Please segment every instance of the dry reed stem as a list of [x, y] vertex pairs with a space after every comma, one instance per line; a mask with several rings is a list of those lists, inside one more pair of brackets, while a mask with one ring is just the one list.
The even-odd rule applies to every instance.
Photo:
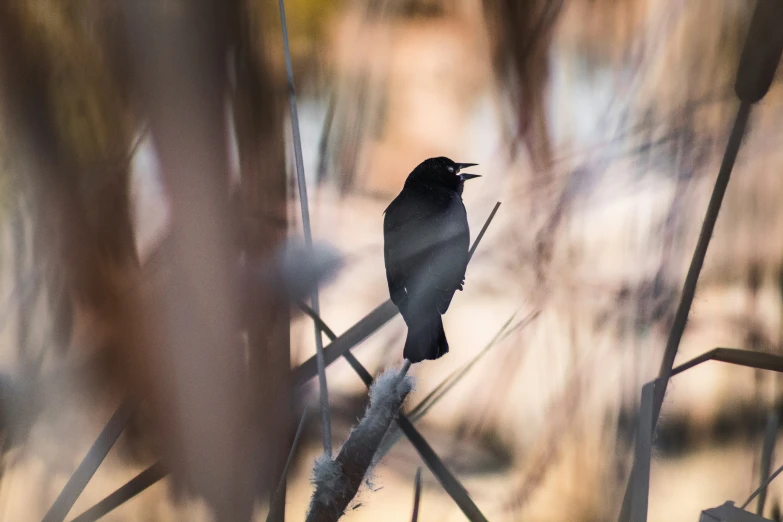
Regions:
[[[294, 144], [295, 163], [305, 240], [308, 247], [312, 248], [312, 236], [310, 224], [310, 218], [307, 194], [306, 179], [304, 171], [301, 140], [291, 57], [287, 25], [285, 13], [284, 0], [278, 0], [282, 29], [289, 96], [290, 118]], [[316, 360], [318, 372], [323, 444], [324, 452], [328, 455], [332, 455], [331, 425], [328, 398], [328, 391], [325, 368], [324, 350], [321, 331], [317, 323], [315, 327]], [[318, 289], [316, 284], [312, 289], [311, 299], [312, 307], [316, 314], [320, 314]]]

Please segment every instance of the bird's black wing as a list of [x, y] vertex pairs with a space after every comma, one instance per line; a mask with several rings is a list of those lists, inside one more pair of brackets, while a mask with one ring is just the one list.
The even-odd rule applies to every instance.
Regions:
[[391, 300], [396, 306], [400, 307], [406, 296], [405, 285], [402, 262], [403, 260], [399, 250], [402, 250], [400, 228], [402, 223], [397, 219], [394, 213], [389, 213], [389, 209], [393, 209], [394, 201], [387, 210], [384, 219], [384, 257], [387, 281]]
[[384, 254], [387, 282], [392, 300], [399, 308], [407, 298], [406, 289], [426, 254], [430, 234], [428, 223], [433, 216], [437, 214], [437, 210], [428, 199], [416, 191], [404, 189], [385, 211], [384, 222]]
[[429, 190], [425, 191], [405, 189], [385, 211], [384, 228], [384, 251], [387, 279], [392, 300], [406, 316], [429, 316], [433, 313], [446, 313], [455, 292], [461, 286], [467, 265], [469, 246], [469, 232], [466, 212], [460, 196], [452, 191]]
[[442, 314], [446, 312], [457, 289], [461, 287], [467, 265], [469, 250], [469, 232], [466, 212], [460, 197], [454, 192], [446, 193], [435, 199], [438, 209], [409, 229], [415, 234], [415, 239], [412, 243], [416, 252], [404, 266], [405, 273], [404, 278], [409, 303], [408, 312], [413, 316], [430, 317], [434, 313]]
[[465, 207], [460, 197], [456, 194], [452, 199], [447, 212], [443, 216], [443, 222], [439, 224], [440, 237], [439, 247], [431, 252], [428, 269], [436, 283], [436, 287], [439, 292], [437, 298], [437, 310], [442, 314], [446, 313], [456, 290], [462, 287], [468, 262], [469, 252], [469, 229]]

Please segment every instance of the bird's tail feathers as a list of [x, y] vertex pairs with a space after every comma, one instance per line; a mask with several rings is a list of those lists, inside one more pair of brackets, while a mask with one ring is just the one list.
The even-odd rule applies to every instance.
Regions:
[[449, 348], [440, 314], [427, 321], [419, 323], [414, 326], [410, 325], [408, 331], [403, 354], [404, 358], [410, 360], [412, 364], [426, 360], [435, 360], [448, 353]]

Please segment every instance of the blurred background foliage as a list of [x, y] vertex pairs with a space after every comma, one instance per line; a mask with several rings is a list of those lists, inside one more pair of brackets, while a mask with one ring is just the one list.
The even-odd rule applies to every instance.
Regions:
[[[446, 359], [411, 370], [418, 380], [414, 405], [452, 372], [477, 358], [510, 316], [538, 312], [535, 320], [502, 336], [417, 425], [491, 520], [613, 520], [629, 466], [630, 444], [641, 383], [653, 378], [737, 104], [732, 88], [753, 4], [735, 0], [291, 0], [286, 3], [315, 235], [347, 253], [349, 265], [323, 293], [322, 317], [339, 334], [388, 297], [382, 266], [381, 213], [415, 165], [431, 155], [478, 163], [482, 181], [465, 195], [472, 228], [476, 231], [497, 199], [504, 205], [470, 268], [466, 286], [444, 321], [453, 349]], [[116, 394], [139, 386], [132, 365], [152, 352], [137, 348], [124, 312], [130, 289], [157, 283], [156, 253], [166, 250], [170, 203], [127, 48], [140, 35], [126, 32], [119, 0], [34, 0], [0, 5], [4, 83], [0, 137], [0, 284], [0, 361], [8, 386], [3, 410], [6, 446], [0, 490], [0, 519], [39, 520], [110, 412]], [[783, 95], [777, 81], [753, 115], [708, 255], [680, 357], [687, 358], [719, 345], [781, 352], [781, 268], [783, 261], [779, 133]], [[650, 520], [696, 520], [699, 510], [747, 496], [756, 480], [763, 420], [770, 409], [782, 409], [779, 379], [746, 370], [709, 365], [675, 381], [663, 410], [652, 477]], [[286, 235], [298, 235], [301, 227], [291, 157], [279, 16], [274, 2], [232, 1], [244, 18], [228, 72], [233, 172], [240, 250], [258, 263], [266, 262]], [[258, 373], [300, 363], [313, 353], [312, 326], [304, 316], [289, 318], [282, 301], [251, 302], [251, 311], [270, 320], [252, 334]], [[384, 489], [365, 492], [345, 520], [397, 520], [408, 515], [417, 455], [405, 440], [392, 446], [376, 473]], [[76, 507], [87, 508], [148, 463], [160, 448], [142, 437], [154, 423], [142, 416]], [[363, 385], [341, 360], [328, 369], [337, 444], [344, 440], [367, 397]], [[197, 503], [171, 502], [172, 486], [165, 480], [117, 512], [115, 520], [203, 518]], [[321, 426], [313, 419], [289, 483], [288, 517], [303, 519]], [[399, 362], [404, 326], [398, 317], [355, 351], [373, 374]], [[421, 520], [460, 520], [461, 514], [425, 471]], [[266, 408], [282, 408], [271, 385], [260, 385]], [[185, 4], [172, 0], [155, 6], [174, 19]], [[47, 138], [32, 140], [19, 125], [24, 119]], [[303, 403], [318, 401], [313, 382], [297, 398]], [[777, 485], [770, 492], [769, 512], [783, 493]], [[267, 329], [275, 329], [274, 341], [263, 342]]]

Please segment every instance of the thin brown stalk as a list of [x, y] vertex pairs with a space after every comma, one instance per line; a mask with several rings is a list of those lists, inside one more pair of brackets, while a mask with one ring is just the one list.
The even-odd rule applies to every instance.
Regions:
[[655, 425], [658, 417], [680, 342], [686, 326], [689, 313], [695, 294], [699, 276], [714, 229], [734, 164], [744, 133], [750, 111], [750, 105], [741, 102], [716, 183], [707, 209], [704, 221], [683, 288], [681, 298], [668, 339], [659, 374], [661, 385], [656, 388], [656, 395], [654, 413]]
[[741, 366], [779, 372], [783, 372], [783, 356], [767, 353], [746, 350], [727, 348], [715, 348], [676, 367], [672, 371], [672, 376], [675, 376], [700, 364], [709, 361], [715, 361], [724, 362]]

